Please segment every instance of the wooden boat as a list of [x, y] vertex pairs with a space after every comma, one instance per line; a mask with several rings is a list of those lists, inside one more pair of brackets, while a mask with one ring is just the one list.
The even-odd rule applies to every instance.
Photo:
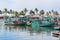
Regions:
[[53, 19], [50, 17], [45, 17], [40, 20], [44, 21], [47, 21]]
[[60, 27], [54, 27], [54, 30], [60, 30]]
[[49, 20], [54, 19], [49, 16], [41, 19], [43, 21], [41, 22], [45, 22], [44, 23], [40, 23], [40, 27], [49, 27], [57, 25], [56, 24], [56, 23], [52, 21], [53, 22], [49, 22]]
[[[50, 22], [42, 23], [39, 21], [38, 20], [36, 21], [33, 20], [31, 23], [32, 28], [33, 27], [35, 26], [38, 27], [36, 26], [44, 27], [48, 27], [55, 26], [55, 22]], [[45, 22], [45, 21], [44, 20], [44, 22]]]
[[48, 27], [55, 26], [55, 23], [53, 22], [48, 22], [50, 23], [40, 24], [40, 27]]
[[11, 23], [7, 23], [4, 25], [16, 26], [21, 26], [26, 25], [26, 22], [22, 22], [24, 23], [17, 23], [19, 24]]
[[17, 21], [13, 19], [14, 17], [13, 18], [6, 21], [5, 19], [5, 25], [26, 25], [27, 21], [26, 23], [27, 19], [26, 17], [20, 17], [16, 19], [19, 21]]
[[15, 21], [9, 20], [11, 21], [5, 21], [5, 25], [12, 25], [10, 26], [15, 25], [19, 25], [17, 26], [22, 25], [26, 25], [26, 22], [24, 21]]

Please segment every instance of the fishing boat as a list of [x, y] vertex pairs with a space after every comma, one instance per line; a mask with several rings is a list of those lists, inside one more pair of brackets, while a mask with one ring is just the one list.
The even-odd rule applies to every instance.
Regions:
[[60, 30], [60, 27], [54, 27], [54, 30]]
[[54, 22], [50, 22], [48, 23], [40, 24], [40, 27], [48, 27], [55, 26], [55, 23]]
[[5, 25], [26, 25], [27, 18], [23, 17], [19, 17], [17, 18], [14, 17], [10, 18], [10, 19], [5, 21]]
[[5, 25], [17, 26], [22, 26], [26, 24], [26, 22], [22, 22], [24, 23], [16, 23], [18, 24], [14, 23], [6, 23]]
[[44, 27], [48, 27], [55, 26], [55, 22], [45, 22], [44, 20], [44, 23], [40, 22], [38, 20], [36, 21], [32, 21], [31, 26], [37, 26]]
[[49, 18], [43, 18], [43, 20], [41, 19], [42, 20], [38, 19], [35, 19], [31, 20], [31, 26], [34, 27], [40, 26], [41, 27], [49, 27], [57, 25], [56, 24], [55, 22], [51, 22], [47, 21], [52, 19]]
[[40, 27], [47, 27], [56, 26], [56, 23], [52, 20], [54, 19], [49, 16], [41, 19], [42, 20], [40, 24]]
[[[29, 18], [28, 22], [27, 22], [27, 25], [35, 26], [39, 24], [36, 24], [37, 20], [39, 19], [39, 17], [31, 16]], [[36, 24], [36, 25], [35, 24]]]
[[21, 21], [11, 20], [7, 20], [9, 21], [5, 21], [5, 25], [14, 25], [12, 26], [17, 25], [26, 25], [26, 22], [25, 21]]
[[23, 17], [19, 17], [18, 21], [20, 21], [20, 24], [24, 24], [27, 25], [28, 18], [25, 16]]

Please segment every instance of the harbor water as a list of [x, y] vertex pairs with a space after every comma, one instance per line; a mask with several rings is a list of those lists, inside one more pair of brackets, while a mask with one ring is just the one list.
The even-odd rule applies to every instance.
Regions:
[[0, 20], [0, 40], [59, 40], [60, 38], [60, 37], [53, 37], [52, 34], [54, 32], [56, 32], [56, 30], [53, 30], [53, 27], [37, 27], [33, 28], [30, 26], [14, 26], [4, 25], [4, 20]]

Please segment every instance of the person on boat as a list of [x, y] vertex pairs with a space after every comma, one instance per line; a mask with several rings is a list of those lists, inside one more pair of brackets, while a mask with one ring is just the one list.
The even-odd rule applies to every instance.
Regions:
[[31, 21], [28, 21], [27, 24], [29, 27], [31, 25]]

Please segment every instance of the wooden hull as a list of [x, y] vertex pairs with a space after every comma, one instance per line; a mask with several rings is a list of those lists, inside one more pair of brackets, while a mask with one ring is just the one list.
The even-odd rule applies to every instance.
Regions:
[[26, 23], [22, 23], [20, 24], [5, 24], [5, 25], [16, 26], [21, 26], [26, 25]]
[[60, 27], [54, 27], [54, 30], [60, 30]]

